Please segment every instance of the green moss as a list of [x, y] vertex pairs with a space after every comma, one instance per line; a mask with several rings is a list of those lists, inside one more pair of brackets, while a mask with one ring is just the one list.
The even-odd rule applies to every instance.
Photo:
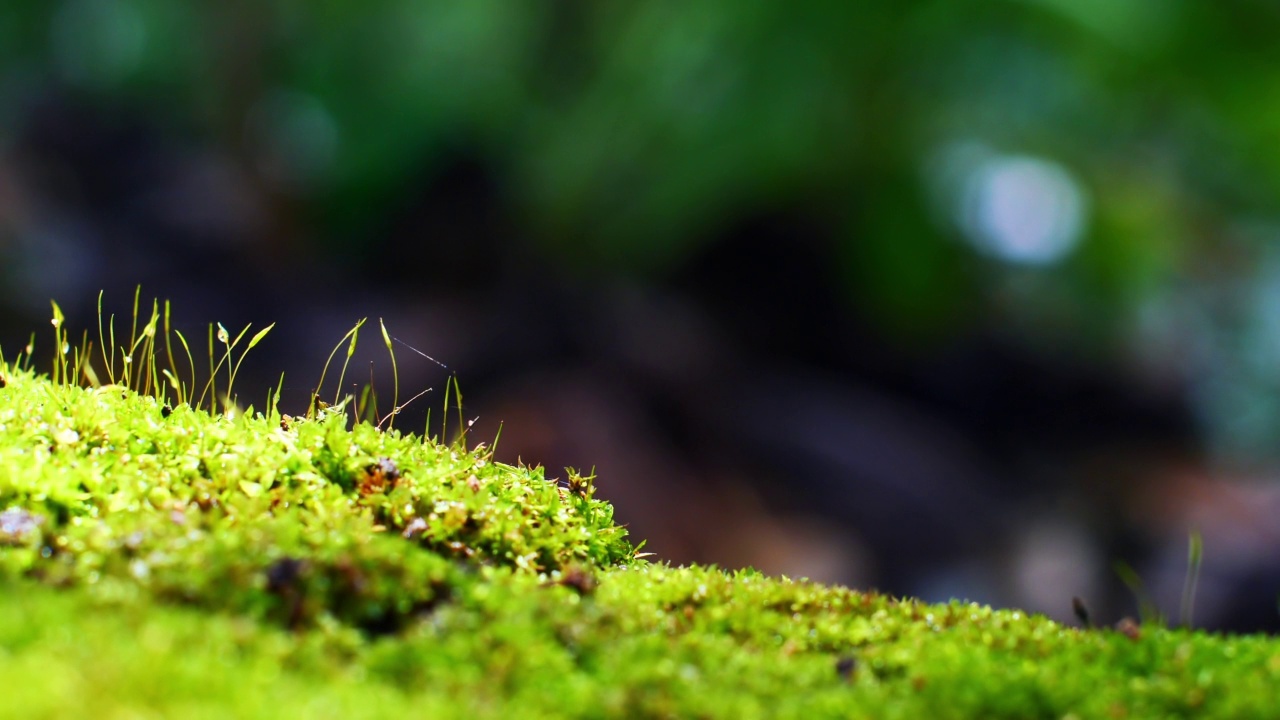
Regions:
[[361, 424], [349, 429], [343, 413], [323, 410], [314, 421], [245, 413], [234, 418], [181, 407], [169, 411], [155, 400], [113, 385], [92, 390], [51, 383], [28, 373], [8, 371], [0, 401], [0, 506], [9, 522], [0, 526], [5, 571], [59, 586], [117, 585], [128, 592], [283, 621], [296, 628], [334, 620], [372, 633], [393, 631], [446, 596], [463, 564], [505, 566], [552, 576], [576, 564], [604, 566], [631, 559], [633, 552], [607, 503], [547, 481], [540, 472], [492, 462], [485, 451], [443, 446]]
[[7, 691], [0, 716], [51, 717], [134, 715], [237, 717], [321, 716], [510, 717], [1223, 717], [1268, 716], [1280, 701], [1280, 643], [1264, 637], [1222, 637], [1150, 626], [1128, 632], [1075, 630], [1035, 616], [966, 604], [928, 605], [835, 587], [704, 567], [674, 568], [640, 559], [589, 480], [573, 474], [563, 486], [536, 470], [495, 463], [484, 448], [463, 449], [359, 424], [333, 408], [306, 419], [254, 412], [212, 414], [112, 385], [85, 389], [7, 365], [0, 368], [0, 671]]

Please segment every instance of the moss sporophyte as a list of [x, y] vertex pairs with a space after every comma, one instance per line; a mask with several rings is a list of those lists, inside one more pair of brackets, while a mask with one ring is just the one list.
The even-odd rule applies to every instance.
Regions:
[[[1152, 624], [1115, 629], [1073, 629], [1037, 616], [957, 602], [938, 606], [745, 571], [670, 566], [640, 558], [589, 477], [570, 471], [565, 482], [548, 479], [542, 469], [496, 463], [489, 448], [405, 434], [349, 397], [320, 402], [293, 418], [278, 411], [275, 392], [260, 411], [239, 406], [232, 388], [246, 351], [268, 336], [209, 328], [207, 375], [202, 383], [187, 340], [169, 328], [168, 305], [140, 324], [136, 314], [128, 339], [101, 322], [97, 349], [86, 339], [72, 349], [62, 315], [55, 305], [54, 370], [37, 375], [30, 345], [0, 369], [0, 718], [185, 714], [195, 710], [209, 716], [474, 717], [1269, 717], [1280, 704], [1280, 644], [1268, 637], [1222, 637]], [[353, 346], [359, 325], [338, 344]]]

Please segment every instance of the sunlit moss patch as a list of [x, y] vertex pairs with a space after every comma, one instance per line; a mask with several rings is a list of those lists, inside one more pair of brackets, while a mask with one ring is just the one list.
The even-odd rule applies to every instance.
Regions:
[[[210, 332], [211, 372], [228, 371], [213, 360], [217, 337], [231, 368], [219, 392], [195, 393], [196, 376], [171, 381], [154, 354], [168, 327], [154, 315], [120, 347], [115, 370], [94, 378], [86, 348], [59, 351], [56, 378], [32, 372], [29, 351], [0, 366], [0, 677], [5, 688], [0, 717], [166, 716], [249, 717], [889, 717], [1024, 718], [1269, 717], [1280, 704], [1280, 644], [1268, 637], [1224, 637], [1129, 622], [1113, 628], [1077, 629], [1024, 613], [956, 602], [939, 605], [717, 567], [676, 568], [642, 559], [589, 478], [570, 471], [560, 483], [536, 469], [499, 464], [486, 447], [401, 434], [385, 418], [356, 423], [347, 400], [314, 403], [301, 417], [239, 407], [231, 391], [240, 335]], [[60, 313], [54, 327], [66, 347]]]

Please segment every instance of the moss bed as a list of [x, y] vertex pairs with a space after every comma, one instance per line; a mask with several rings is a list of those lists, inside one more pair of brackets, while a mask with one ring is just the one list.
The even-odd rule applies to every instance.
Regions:
[[1226, 637], [1150, 625], [1087, 631], [1024, 613], [961, 603], [937, 605], [744, 571], [672, 566], [639, 558], [608, 504], [594, 497], [594, 479], [570, 472], [559, 482], [537, 470], [494, 462], [485, 446], [448, 445], [353, 421], [339, 409], [322, 409], [303, 419], [269, 412], [211, 413], [111, 384], [88, 388], [38, 375], [13, 363], [0, 367], [0, 717], [707, 717], [1044, 718], [1275, 717], [1280, 707], [1280, 643], [1263, 636]]

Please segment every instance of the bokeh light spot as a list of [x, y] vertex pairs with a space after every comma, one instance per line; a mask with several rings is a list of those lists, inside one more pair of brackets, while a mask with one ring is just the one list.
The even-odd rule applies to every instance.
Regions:
[[960, 226], [972, 244], [981, 251], [1011, 263], [1041, 265], [1058, 262], [1072, 252], [1079, 243], [1085, 223], [1087, 210], [1085, 197], [1079, 185], [1065, 169], [1055, 163], [1027, 156], [994, 156], [976, 165], [965, 180], [960, 210]]
[[147, 38], [146, 27], [142, 16], [133, 4], [119, 0], [65, 0], [51, 21], [51, 49], [61, 73], [68, 82], [81, 85], [108, 85], [120, 81], [137, 69], [143, 57]]
[[305, 192], [311, 190], [327, 176], [336, 158], [339, 142], [339, 127], [332, 114], [318, 98], [310, 94], [292, 90], [277, 90], [264, 96], [249, 111], [246, 120], [246, 138], [260, 174], [279, 188], [289, 192]]

